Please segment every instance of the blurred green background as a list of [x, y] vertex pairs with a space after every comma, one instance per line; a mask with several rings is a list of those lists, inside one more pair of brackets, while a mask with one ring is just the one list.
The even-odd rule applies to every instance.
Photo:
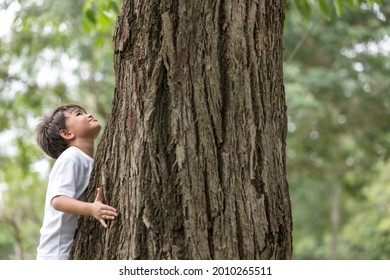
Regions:
[[[390, 259], [390, 77], [390, 0], [374, 1], [333, 1], [287, 0], [284, 41], [285, 64], [284, 69], [289, 122], [288, 126], [287, 153], [288, 175], [293, 215], [294, 259]], [[82, 105], [105, 125], [114, 91], [113, 50], [112, 39], [116, 17], [121, 1], [95, 0], [64, 1], [44, 0], [0, 0], [0, 259], [34, 259], [42, 220], [48, 173], [53, 162], [35, 145], [34, 130], [37, 122], [59, 104], [78, 103]]]

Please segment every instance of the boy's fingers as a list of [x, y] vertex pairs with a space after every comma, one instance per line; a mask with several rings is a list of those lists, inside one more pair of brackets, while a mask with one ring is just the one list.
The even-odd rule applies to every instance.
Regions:
[[116, 209], [110, 206], [106, 205], [105, 206], [103, 209], [104, 210], [107, 212], [112, 212], [116, 213]]
[[105, 221], [106, 220], [113, 220], [117, 217], [109, 215], [108, 215], [103, 215], [103, 218], [101, 218]]
[[116, 217], [117, 215], [116, 211], [112, 211], [106, 210], [104, 211], [102, 211], [102, 215], [105, 216], [112, 216]]
[[102, 202], [102, 192], [101, 188], [97, 188], [97, 195], [95, 199], [95, 202]]
[[104, 228], [107, 228], [107, 224], [106, 224], [104, 219], [101, 219], [99, 220], [100, 222]]

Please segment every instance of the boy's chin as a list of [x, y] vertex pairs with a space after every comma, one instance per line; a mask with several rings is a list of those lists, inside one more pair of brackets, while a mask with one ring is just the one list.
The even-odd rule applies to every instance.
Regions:
[[98, 136], [101, 130], [101, 126], [99, 123], [95, 128], [94, 130], [95, 138]]
[[98, 136], [101, 130], [101, 126], [99, 126], [99, 130], [98, 128], [96, 132], [96, 138]]

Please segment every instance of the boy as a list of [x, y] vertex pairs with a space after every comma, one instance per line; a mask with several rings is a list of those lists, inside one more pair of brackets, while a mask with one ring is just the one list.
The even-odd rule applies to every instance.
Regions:
[[94, 203], [83, 202], [83, 194], [88, 184], [93, 165], [94, 142], [101, 129], [100, 124], [80, 106], [72, 104], [58, 107], [50, 116], [45, 118], [36, 128], [36, 141], [45, 153], [56, 160], [49, 177], [48, 186], [46, 197], [44, 218], [41, 230], [40, 244], [37, 249], [37, 259], [68, 259], [74, 240], [74, 235], [79, 215], [91, 216], [100, 221], [103, 227], [107, 228], [106, 220], [113, 220], [117, 216], [116, 209], [102, 203], [102, 192], [100, 188], [97, 189], [97, 195]]

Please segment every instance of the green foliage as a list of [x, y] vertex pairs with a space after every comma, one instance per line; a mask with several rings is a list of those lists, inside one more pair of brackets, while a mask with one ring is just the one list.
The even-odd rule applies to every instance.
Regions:
[[1, 258], [34, 259], [39, 236], [39, 229], [42, 223], [43, 203], [47, 185], [48, 167], [52, 162], [37, 146], [34, 141], [34, 132], [35, 126], [42, 116], [61, 104], [68, 103], [79, 103], [95, 115], [103, 125], [110, 108], [114, 85], [112, 55], [111, 28], [96, 30], [92, 34], [85, 30], [82, 23], [84, 19], [83, 7], [86, 1], [56, 1], [52, 0], [36, 1], [7, 1], [0, 4], [14, 16], [11, 32], [0, 39], [0, 185], [0, 244]]
[[381, 162], [376, 165], [376, 172], [377, 176], [364, 191], [365, 201], [362, 203], [351, 202], [349, 206], [353, 209], [360, 209], [351, 219], [342, 232], [342, 241], [345, 245], [345, 257], [351, 259], [361, 259], [384, 260], [388, 260], [390, 255], [390, 190], [388, 187], [390, 183], [390, 164]]
[[[337, 253], [339, 258], [354, 258], [371, 259], [376, 257], [385, 258], [390, 256], [384, 236], [379, 228], [386, 224], [367, 210], [359, 219], [368, 218], [367, 223], [353, 222], [357, 214], [363, 210], [359, 206], [373, 207], [373, 202], [368, 199], [367, 192], [371, 192], [372, 185], [384, 170], [376, 170], [377, 162], [388, 162], [390, 151], [390, 134], [389, 113], [390, 96], [386, 93], [390, 87], [386, 74], [388, 66], [386, 48], [379, 47], [386, 43], [387, 20], [390, 16], [390, 11], [387, 6], [379, 9], [365, 9], [344, 10], [342, 17], [329, 21], [322, 17], [313, 19], [309, 27], [307, 21], [297, 16], [298, 9], [290, 9], [285, 32], [285, 86], [289, 111], [289, 131], [287, 147], [288, 177], [292, 199], [294, 222], [294, 259], [326, 259], [332, 256], [332, 231], [335, 226], [339, 228]], [[340, 221], [336, 225], [331, 219], [332, 204], [336, 202], [333, 190], [336, 185], [341, 188], [339, 209]], [[362, 232], [358, 248], [377, 248], [376, 256], [367, 249], [357, 255], [355, 249], [353, 231]], [[377, 231], [375, 243], [362, 233]], [[386, 199], [390, 198], [384, 193]]]
[[362, 7], [362, 5], [369, 8], [373, 7], [374, 3], [381, 4], [381, 0], [327, 0], [290, 0], [293, 4], [299, 13], [301, 17], [309, 21], [314, 14], [319, 14], [323, 18], [330, 21], [335, 14], [339, 18], [347, 8], [353, 10]]
[[[0, 246], [4, 247], [2, 251], [2, 258], [9, 259], [29, 259], [34, 258], [35, 245], [39, 238], [39, 229], [42, 218], [44, 197], [46, 186], [46, 179], [40, 175], [46, 171], [44, 170], [37, 171], [39, 155], [37, 150], [32, 143], [28, 144], [18, 136], [14, 141], [17, 146], [15, 150], [17, 153], [10, 157], [1, 153], [0, 167], [1, 165], [0, 180], [2, 183], [1, 201], [0, 208], [1, 212], [0, 219], [1, 228], [6, 230], [0, 235]], [[14, 246], [9, 246], [10, 242]]]
[[119, 6], [122, 1], [115, 1], [93, 0], [87, 0], [84, 4], [83, 11], [85, 15], [82, 20], [84, 28], [89, 32], [106, 31], [112, 31], [115, 24], [116, 18], [119, 13]]
[[304, 0], [300, 1], [299, 0], [297, 1], [292, 1], [295, 5], [297, 9], [300, 13], [301, 16], [306, 19], [310, 19], [312, 11], [312, 6], [309, 2], [308, 0]]

